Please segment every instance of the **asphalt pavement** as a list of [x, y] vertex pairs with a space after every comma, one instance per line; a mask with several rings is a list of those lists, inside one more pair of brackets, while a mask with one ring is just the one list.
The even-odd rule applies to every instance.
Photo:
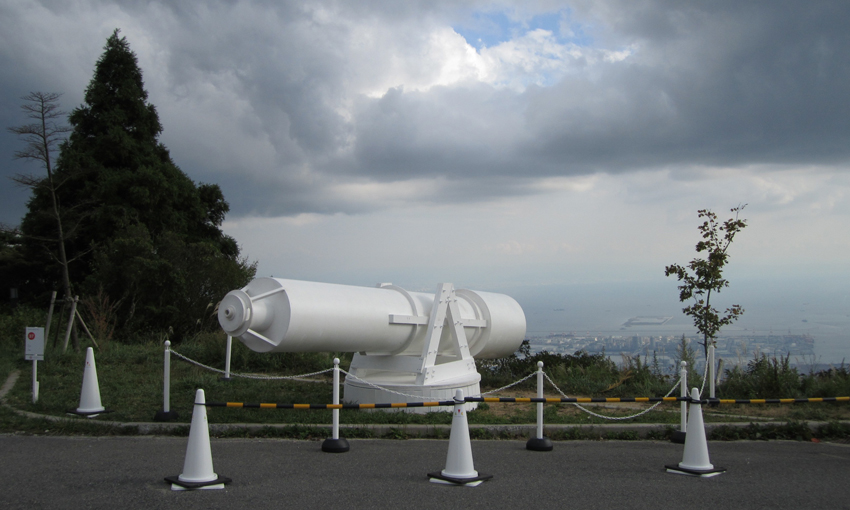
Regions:
[[523, 441], [472, 441], [475, 469], [494, 477], [476, 488], [430, 484], [426, 473], [445, 468], [448, 440], [350, 440], [351, 451], [340, 454], [322, 453], [321, 442], [271, 439], [211, 439], [214, 471], [233, 480], [224, 490], [174, 492], [162, 478], [182, 473], [187, 438], [143, 436], [131, 437], [57, 437], [0, 435], [0, 507], [8, 509], [65, 508], [217, 508], [258, 510], [268, 508], [489, 508], [633, 508], [637, 509], [684, 508], [850, 508], [850, 445], [783, 441], [757, 442], [709, 442], [710, 462], [729, 471], [713, 478], [699, 478], [667, 473], [664, 466], [682, 461], [683, 445], [653, 441], [556, 441], [553, 452], [528, 452]]

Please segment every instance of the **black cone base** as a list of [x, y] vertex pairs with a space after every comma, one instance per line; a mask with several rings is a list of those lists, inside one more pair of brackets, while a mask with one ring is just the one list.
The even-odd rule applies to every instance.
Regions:
[[334, 438], [327, 438], [322, 445], [322, 451], [329, 453], [344, 453], [350, 450], [349, 442], [343, 438], [332, 439]]
[[702, 470], [696, 469], [683, 468], [678, 465], [664, 465], [668, 472], [693, 476], [706, 477], [716, 476], [726, 471], [726, 469], [718, 467], [716, 468]]
[[680, 444], [684, 444], [685, 442], [686, 437], [686, 433], [681, 431], [673, 431], [670, 439], [672, 443]]
[[70, 409], [65, 413], [86, 417], [94, 417], [101, 414], [112, 413], [114, 411], [107, 409], [100, 411], [95, 411], [89, 412], [79, 411], [76, 409]]
[[465, 485], [477, 482], [479, 484], [482, 482], [493, 478], [493, 475], [491, 475], [480, 473], [477, 477], [463, 478], [457, 478], [444, 475], [439, 471], [428, 473], [429, 478], [451, 483], [457, 485]]
[[532, 437], [527, 441], [526, 446], [526, 450], [537, 451], [553, 451], [553, 443], [549, 438], [545, 437], [540, 438], [536, 437]]
[[177, 411], [169, 411], [167, 412], [163, 411], [159, 411], [155, 414], [154, 421], [157, 422], [167, 422], [172, 421], [177, 419], [178, 415]]
[[188, 482], [179, 480], [179, 476], [171, 476], [165, 477], [165, 481], [172, 484], [177, 485], [186, 489], [197, 489], [212, 485], [225, 484], [232, 482], [230, 478], [222, 476], [218, 476], [218, 478], [214, 480], [206, 482]]

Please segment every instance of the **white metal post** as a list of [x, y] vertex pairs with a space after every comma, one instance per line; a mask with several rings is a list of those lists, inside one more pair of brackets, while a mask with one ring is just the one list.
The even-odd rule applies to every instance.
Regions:
[[164, 344], [165, 345], [164, 360], [164, 374], [163, 397], [163, 413], [167, 416], [170, 411], [170, 348], [171, 342], [167, 339]]
[[710, 363], [709, 370], [709, 397], [713, 399], [715, 396], [715, 349], [714, 342], [713, 339], [711, 343], [708, 347], [708, 362]]
[[[339, 405], [339, 364], [340, 360], [338, 358], [334, 358], [333, 362], [334, 366], [333, 373], [333, 405]], [[333, 409], [332, 412], [333, 421], [332, 434], [332, 439], [336, 440], [339, 439], [339, 409]]]
[[[680, 378], [680, 385], [681, 389], [680, 394], [681, 397], [687, 397], [688, 393], [687, 382], [687, 361], [681, 361]], [[687, 402], [683, 401], [681, 403], [681, 415], [680, 430], [683, 434], [687, 432], [687, 414], [688, 410], [687, 406]]]
[[[537, 377], [537, 398], [543, 398], [543, 369], [544, 363], [540, 360], [537, 364], [538, 368]], [[537, 405], [537, 438], [543, 439], [543, 403], [539, 402]]]
[[232, 337], [228, 334], [226, 344], [226, 351], [225, 370], [224, 379], [229, 380], [230, 378], [231, 359], [232, 345]]
[[[322, 445], [322, 451], [330, 453], [342, 453], [350, 451], [350, 446], [347, 440], [339, 437], [339, 409], [332, 409], [332, 437], [325, 439]], [[334, 365], [333, 372], [333, 393], [332, 398], [334, 406], [339, 404], [339, 364], [340, 360], [334, 357], [333, 361]]]
[[[537, 402], [537, 426], [536, 435], [528, 440], [526, 444], [526, 449], [534, 451], [549, 451], [553, 450], [553, 445], [552, 441], [543, 435], [543, 402]], [[543, 369], [544, 363], [538, 360], [537, 383], [537, 397], [543, 399], [543, 382], [544, 374]]]
[[37, 380], [37, 360], [33, 359], [32, 379], [33, 389], [32, 400], [33, 404], [37, 402], [39, 394], [39, 383]]

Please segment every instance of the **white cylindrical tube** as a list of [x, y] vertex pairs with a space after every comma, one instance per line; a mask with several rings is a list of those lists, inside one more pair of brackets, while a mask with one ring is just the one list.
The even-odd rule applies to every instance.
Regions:
[[[421, 355], [422, 345], [427, 335], [427, 318], [433, 306], [434, 294], [410, 292], [395, 286], [363, 287], [258, 277], [244, 288], [228, 293], [219, 306], [219, 322], [228, 335], [237, 337], [249, 348], [258, 352], [360, 352], [372, 355]], [[526, 325], [524, 313], [518, 303], [507, 295], [458, 289], [455, 294], [471, 356], [480, 357], [499, 357], [509, 355], [517, 349], [524, 338]], [[440, 344], [440, 352], [451, 354], [452, 343], [446, 338]]]

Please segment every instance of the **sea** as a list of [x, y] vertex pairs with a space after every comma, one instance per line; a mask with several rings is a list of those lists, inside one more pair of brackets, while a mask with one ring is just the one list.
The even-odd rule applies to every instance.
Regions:
[[[666, 280], [552, 285], [518, 286], [507, 291], [524, 308], [527, 324], [527, 338], [570, 333], [586, 336], [699, 336], [691, 318], [681, 311], [686, 304], [679, 302], [676, 280]], [[743, 278], [731, 283], [730, 287], [712, 297], [712, 304], [721, 311], [734, 304], [740, 304], [746, 311], [735, 323], [722, 328], [718, 336], [792, 335], [810, 335], [814, 340], [814, 355], [805, 360], [794, 360], [799, 364], [835, 365], [850, 361], [850, 289], [845, 282], [827, 278], [813, 279], [764, 280]], [[637, 317], [671, 317], [662, 325], [626, 326], [628, 320]]]

